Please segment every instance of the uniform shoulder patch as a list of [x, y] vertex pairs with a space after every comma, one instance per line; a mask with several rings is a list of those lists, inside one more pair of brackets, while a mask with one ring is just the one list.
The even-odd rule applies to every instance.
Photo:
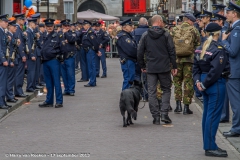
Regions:
[[59, 36], [61, 39], [62, 35], [62, 34], [60, 34]]
[[130, 38], [127, 38], [126, 41], [127, 43], [131, 43], [131, 42]]

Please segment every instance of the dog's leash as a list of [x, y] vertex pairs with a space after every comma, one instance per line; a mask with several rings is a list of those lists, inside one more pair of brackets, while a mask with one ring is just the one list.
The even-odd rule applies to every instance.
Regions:
[[[147, 89], [145, 87], [143, 78], [143, 74], [141, 74], [141, 78], [142, 86], [145, 92], [148, 93]], [[140, 107], [137, 108], [142, 109], [145, 107], [146, 101], [144, 101], [144, 103], [143, 107], [140, 108]], [[145, 93], [143, 98], [145, 99]]]

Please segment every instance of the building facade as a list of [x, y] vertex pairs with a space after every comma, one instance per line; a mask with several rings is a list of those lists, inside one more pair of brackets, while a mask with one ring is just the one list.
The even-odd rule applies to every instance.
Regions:
[[22, 11], [23, 0], [0, 0], [0, 14], [9, 14], [9, 16], [12, 16], [13, 13], [21, 13]]

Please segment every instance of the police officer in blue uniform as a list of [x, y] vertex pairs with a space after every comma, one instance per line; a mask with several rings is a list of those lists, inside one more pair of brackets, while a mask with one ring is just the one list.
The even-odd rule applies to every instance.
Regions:
[[224, 25], [225, 20], [226, 22], [226, 17], [225, 17], [222, 15], [215, 13], [212, 15], [211, 21], [215, 23], [216, 23], [222, 27], [220, 36], [219, 37], [219, 42], [223, 41], [222, 40], [222, 33], [226, 32], [227, 31], [227, 27], [225, 26]]
[[203, 44], [207, 38], [205, 31], [205, 29], [210, 22], [211, 22], [212, 12], [206, 11], [208, 10], [203, 10], [201, 16], [200, 14], [201, 20], [202, 21], [204, 25], [202, 30], [201, 31], [201, 36], [202, 40], [201, 38], [201, 44]]
[[7, 79], [8, 61], [6, 56], [7, 44], [7, 40], [8, 38], [5, 32], [5, 29], [7, 29], [8, 23], [8, 18], [7, 20], [8, 15], [6, 14], [0, 16], [0, 51], [0, 81], [1, 79], [0, 88], [0, 109], [7, 109], [11, 107], [12, 106], [7, 105], [5, 99], [5, 95], [7, 87]]
[[232, 2], [229, 2], [229, 5], [226, 10], [227, 10], [226, 17], [228, 22], [230, 22], [232, 28], [230, 33], [222, 33], [222, 42], [224, 47], [228, 52], [229, 59], [231, 71], [230, 70], [231, 75], [229, 77], [226, 85], [227, 87], [227, 93], [229, 97], [230, 102], [233, 113], [232, 122], [232, 127], [230, 131], [229, 132], [225, 132], [222, 134], [226, 137], [233, 137], [240, 136], [240, 103], [239, 99], [240, 95], [240, 64], [239, 66], [240, 58], [240, 53], [239, 55], [240, 47], [239, 43], [240, 39], [240, 6], [237, 5]]
[[193, 78], [196, 85], [199, 91], [201, 91], [204, 99], [204, 110], [202, 120], [202, 125], [203, 141], [204, 145], [203, 147], [206, 156], [222, 157], [226, 157], [228, 156], [226, 151], [219, 148], [216, 143], [215, 139], [221, 115], [224, 100], [225, 92], [225, 87], [226, 79], [229, 73], [229, 66], [227, 53], [225, 49], [218, 43], [218, 39], [220, 35], [222, 27], [215, 23], [210, 23], [206, 28], [206, 32], [208, 32], [210, 36], [208, 38], [201, 47], [197, 48], [195, 52], [193, 70]]
[[25, 97], [28, 95], [24, 94], [22, 87], [23, 87], [24, 80], [25, 68], [25, 66], [27, 57], [26, 54], [26, 43], [22, 29], [23, 26], [25, 22], [25, 19], [24, 14], [17, 14], [13, 16], [16, 18], [17, 30], [15, 34], [14, 32], [14, 37], [15, 37], [21, 41], [20, 45], [18, 46], [17, 53], [17, 61], [16, 77], [14, 89], [14, 93], [16, 97]]
[[15, 21], [10, 21], [8, 24], [8, 31], [7, 35], [9, 38], [8, 37], [7, 49], [8, 55], [7, 57], [9, 65], [7, 71], [8, 76], [7, 77], [7, 85], [6, 96], [7, 102], [15, 103], [18, 101], [15, 97], [13, 90], [14, 85], [15, 81], [16, 68], [17, 64], [16, 53], [17, 55], [17, 47], [20, 43], [20, 40], [16, 39], [13, 34], [16, 32], [17, 28], [16, 21], [14, 20]]
[[102, 55], [101, 56], [97, 56], [96, 59], [96, 77], [99, 77], [100, 69], [100, 61], [102, 65], [102, 67], [103, 72], [101, 78], [106, 78], [107, 76], [107, 69], [106, 60], [105, 49], [107, 44], [110, 40], [110, 39], [107, 33], [101, 29], [101, 23], [99, 22], [97, 22], [95, 28], [98, 41], [100, 43], [99, 47], [99, 51], [100, 51]]
[[47, 94], [45, 102], [41, 104], [39, 104], [39, 107], [53, 107], [54, 99], [54, 88], [55, 90], [56, 101], [55, 108], [58, 108], [63, 107], [63, 98], [60, 80], [61, 64], [63, 60], [63, 56], [62, 54], [60, 44], [61, 46], [61, 39], [59, 34], [54, 31], [54, 19], [47, 19], [45, 20], [44, 20], [46, 27], [47, 33], [46, 37], [43, 38], [43, 43], [41, 52], [43, 65], [44, 75], [45, 80], [47, 89]]
[[137, 45], [134, 39], [131, 34], [133, 28], [132, 26], [133, 24], [132, 19], [128, 19], [119, 24], [122, 25], [123, 29], [117, 36], [118, 38], [116, 45], [117, 45], [118, 52], [120, 57], [120, 61], [121, 67], [123, 74], [123, 81], [122, 90], [124, 90], [130, 87], [129, 81], [133, 81], [135, 78], [135, 66], [137, 59]]
[[83, 25], [84, 30], [87, 31], [83, 34], [82, 41], [82, 46], [86, 55], [87, 63], [88, 67], [89, 83], [83, 86], [88, 87], [95, 87], [96, 85], [96, 56], [101, 56], [101, 52], [99, 50], [99, 44], [97, 41], [97, 37], [94, 30], [91, 27], [91, 22], [84, 20]]
[[28, 28], [26, 31], [26, 43], [27, 61], [27, 81], [26, 92], [34, 92], [36, 84], [35, 85], [36, 81], [36, 61], [37, 55], [35, 50], [40, 36], [38, 32], [38, 34], [35, 34], [34, 30], [36, 27], [36, 25], [37, 19], [31, 18], [30, 18], [26, 20], [28, 20]]
[[61, 38], [61, 49], [63, 53], [64, 57], [64, 61], [61, 65], [61, 72], [64, 84], [64, 88], [65, 88], [63, 95], [67, 95], [74, 96], [75, 90], [75, 59], [74, 57], [76, 52], [76, 48], [75, 43], [77, 39], [77, 35], [75, 31], [71, 31], [70, 28], [70, 20], [68, 19], [64, 19], [66, 20], [62, 20], [61, 23], [63, 27], [62, 32], [62, 34], [60, 34]]

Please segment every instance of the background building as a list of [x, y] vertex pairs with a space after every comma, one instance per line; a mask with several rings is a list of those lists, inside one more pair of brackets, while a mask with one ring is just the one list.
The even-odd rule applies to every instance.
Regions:
[[22, 9], [23, 0], [0, 0], [0, 14], [9, 14], [9, 16], [12, 16], [13, 13], [21, 13]]

